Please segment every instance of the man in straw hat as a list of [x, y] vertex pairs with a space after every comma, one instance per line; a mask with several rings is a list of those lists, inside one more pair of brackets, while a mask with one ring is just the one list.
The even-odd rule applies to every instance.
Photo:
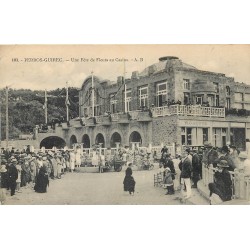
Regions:
[[217, 165], [217, 171], [215, 172], [214, 179], [214, 183], [209, 184], [210, 189], [213, 190], [218, 190], [217, 194], [218, 192], [220, 195], [220, 197], [223, 201], [227, 201], [232, 199], [232, 182], [230, 174], [228, 170], [229, 167], [227, 161], [225, 160], [220, 160]]

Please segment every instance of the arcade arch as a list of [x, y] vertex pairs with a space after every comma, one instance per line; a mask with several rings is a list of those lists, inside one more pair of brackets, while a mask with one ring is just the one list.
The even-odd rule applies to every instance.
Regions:
[[104, 146], [105, 148], [105, 140], [103, 134], [99, 133], [98, 133], [95, 140], [95, 144], [100, 144], [101, 142], [103, 148]]
[[40, 146], [40, 148], [45, 147], [45, 149], [52, 149], [54, 147], [59, 148], [57, 149], [63, 148], [67, 145], [66, 144], [65, 140], [57, 136], [50, 136], [45, 138], [41, 141]]
[[82, 137], [83, 148], [90, 148], [90, 139], [88, 135], [86, 134], [85, 133]]
[[114, 148], [115, 146], [116, 148], [116, 143], [120, 143], [121, 145], [122, 138], [121, 140], [121, 135], [117, 132], [116, 132], [112, 134], [110, 142], [110, 147]]
[[77, 139], [75, 135], [72, 135], [70, 138], [70, 147], [71, 149], [76, 142], [77, 144]]

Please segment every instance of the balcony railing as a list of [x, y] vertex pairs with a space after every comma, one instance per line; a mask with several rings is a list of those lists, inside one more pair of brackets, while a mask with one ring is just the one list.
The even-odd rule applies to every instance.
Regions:
[[196, 106], [190, 105], [192, 106], [180, 105], [170, 105], [172, 106], [167, 106], [152, 108], [152, 113], [153, 117], [165, 116], [170, 115], [183, 115], [194, 116], [213, 117], [225, 117], [225, 108], [209, 107]]

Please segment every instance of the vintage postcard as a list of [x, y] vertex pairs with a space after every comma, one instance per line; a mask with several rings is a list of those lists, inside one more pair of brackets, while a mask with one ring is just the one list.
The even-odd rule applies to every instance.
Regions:
[[196, 205], [250, 204], [250, 192], [250, 45], [127, 45], [0, 45], [0, 87], [1, 135], [0, 198], [1, 204], [12, 205]]

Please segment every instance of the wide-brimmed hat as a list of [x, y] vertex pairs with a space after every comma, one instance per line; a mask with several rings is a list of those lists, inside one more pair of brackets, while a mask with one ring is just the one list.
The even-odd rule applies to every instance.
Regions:
[[220, 160], [217, 164], [217, 166], [222, 167], [227, 167], [225, 168], [229, 167], [228, 164], [229, 163], [225, 160]]
[[171, 171], [169, 167], [168, 167], [164, 170], [168, 171]]
[[17, 162], [17, 160], [18, 159], [15, 158], [11, 159], [11, 162]]
[[4, 173], [7, 172], [6, 166], [1, 166], [0, 169], [0, 173]]
[[243, 159], [247, 159], [248, 157], [247, 153], [244, 152], [240, 152], [239, 156], [238, 157]]

